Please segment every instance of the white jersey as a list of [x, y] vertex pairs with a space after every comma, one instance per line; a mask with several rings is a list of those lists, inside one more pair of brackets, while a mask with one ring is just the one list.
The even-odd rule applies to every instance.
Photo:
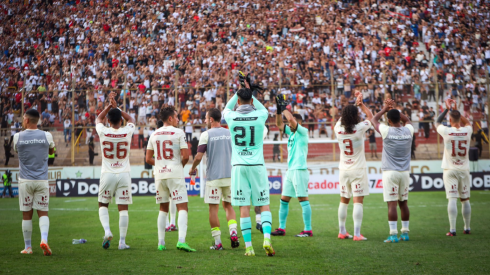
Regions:
[[469, 171], [469, 152], [471, 137], [473, 131], [473, 127], [469, 126], [457, 128], [453, 127], [448, 127], [440, 124], [437, 128], [437, 132], [443, 137], [444, 141], [444, 153], [442, 163], [442, 168], [444, 169]]
[[130, 172], [129, 153], [133, 134], [135, 130], [135, 124], [129, 123], [123, 127], [116, 129], [104, 126], [101, 122], [96, 125], [96, 130], [99, 135], [102, 155], [102, 164], [101, 173], [121, 173]]
[[147, 147], [147, 150], [153, 150], [155, 159], [154, 175], [156, 179], [184, 178], [184, 172], [181, 160], [181, 149], [188, 149], [184, 131], [178, 128], [171, 126], [165, 126], [158, 129], [150, 136]]
[[335, 124], [334, 130], [338, 140], [340, 149], [340, 157], [339, 170], [365, 169], [367, 166], [365, 158], [364, 140], [365, 134], [371, 127], [371, 123], [368, 119], [359, 123], [354, 127], [354, 131], [350, 134], [346, 133], [344, 128], [341, 124], [340, 120]]

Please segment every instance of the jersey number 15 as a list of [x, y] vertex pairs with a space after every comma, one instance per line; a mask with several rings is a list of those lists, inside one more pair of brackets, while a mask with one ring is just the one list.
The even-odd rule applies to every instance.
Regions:
[[[467, 153], [467, 148], [462, 145], [464, 145], [468, 144], [466, 140], [462, 140], [458, 141], [456, 140], [451, 140], [452, 146], [452, 157], [456, 157], [456, 155], [460, 156], [461, 157], [465, 157]], [[458, 147], [457, 149], [461, 152], [456, 152], [456, 147]]]

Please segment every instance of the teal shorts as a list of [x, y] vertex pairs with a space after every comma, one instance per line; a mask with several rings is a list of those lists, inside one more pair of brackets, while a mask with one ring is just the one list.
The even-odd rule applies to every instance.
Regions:
[[292, 170], [288, 170], [286, 176], [283, 186], [282, 192], [282, 196], [293, 197], [293, 198], [300, 197], [308, 197], [309, 170], [305, 169], [301, 169], [299, 170], [296, 169]]
[[260, 166], [233, 166], [232, 171], [231, 178], [232, 206], [250, 206], [251, 198], [253, 206], [264, 206], [270, 204], [269, 193], [269, 185], [266, 167], [262, 165]]

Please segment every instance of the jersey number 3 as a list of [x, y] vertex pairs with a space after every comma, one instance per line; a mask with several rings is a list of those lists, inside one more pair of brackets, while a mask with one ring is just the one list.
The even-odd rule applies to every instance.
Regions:
[[[467, 141], [465, 140], [458, 141], [456, 140], [451, 140], [452, 146], [452, 157], [456, 157], [457, 154], [458, 156], [462, 157], [466, 156], [467, 151], [466, 147], [464, 147], [462, 146], [467, 144]], [[456, 154], [456, 143], [460, 152], [459, 152]]]
[[[103, 148], [103, 154], [105, 158], [110, 159], [114, 159], [115, 154], [118, 159], [122, 159], [126, 158], [127, 154], [127, 150], [128, 142], [117, 142], [115, 147], [114, 142], [104, 141], [103, 144], [104, 146], [108, 146]], [[114, 147], [116, 149], [114, 155]]]
[[344, 151], [344, 154], [348, 156], [352, 155], [354, 154], [353, 149], [352, 140], [350, 139], [345, 139], [344, 138], [343, 143], [348, 145], [345, 146], [346, 151]]
[[162, 141], [162, 151], [160, 148], [160, 140], [158, 140], [156, 141], [157, 153], [157, 160], [162, 160], [162, 153], [163, 155], [163, 159], [164, 159], [168, 160], [173, 158], [174, 156], [173, 151], [171, 148], [167, 148], [167, 145], [172, 146], [173, 144], [173, 142], [169, 140], [166, 140]]

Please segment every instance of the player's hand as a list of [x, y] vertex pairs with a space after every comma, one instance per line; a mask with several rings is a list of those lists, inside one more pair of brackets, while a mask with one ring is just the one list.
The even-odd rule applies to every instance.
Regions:
[[363, 103], [363, 98], [362, 94], [358, 94], [357, 97], [356, 104], [357, 106], [361, 106]]
[[117, 95], [116, 94], [113, 90], [109, 95], [109, 99], [112, 99], [110, 100], [115, 99], [113, 98]]
[[261, 82], [260, 82], [256, 85], [251, 85], [250, 88], [251, 90], [256, 92], [262, 94], [264, 89], [263, 87], [263, 83]]
[[239, 80], [241, 87], [245, 88], [249, 88], [250, 90], [250, 78], [249, 74], [246, 75], [241, 71], [238, 72]]
[[279, 115], [283, 112], [282, 111], [286, 110], [286, 107], [288, 104], [286, 100], [286, 96], [282, 94], [276, 96], [277, 112]]
[[193, 169], [195, 170], [189, 170], [189, 175], [191, 176], [195, 176], [197, 173], [197, 168]]

